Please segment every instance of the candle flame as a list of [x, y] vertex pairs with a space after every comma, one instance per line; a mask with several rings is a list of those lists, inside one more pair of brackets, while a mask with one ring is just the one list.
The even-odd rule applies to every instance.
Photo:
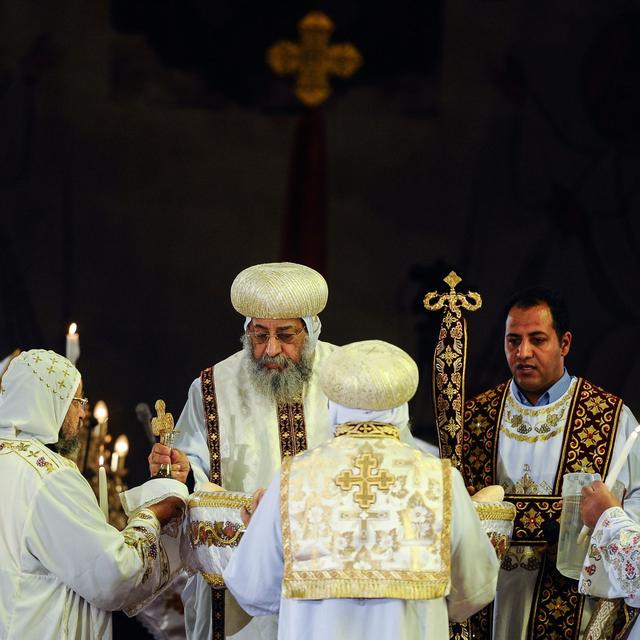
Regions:
[[129, 443], [128, 439], [126, 435], [122, 434], [117, 438], [115, 443], [114, 448], [117, 454], [122, 457], [127, 455], [129, 450]]
[[104, 456], [100, 455], [102, 456], [99, 456], [99, 466], [103, 466], [104, 464]]
[[108, 411], [107, 406], [105, 402], [100, 400], [96, 403], [93, 414], [95, 419], [97, 420], [99, 424], [103, 424], [108, 418]]
[[68, 334], [71, 335], [75, 335], [77, 332], [77, 323], [73, 322], [69, 325]]

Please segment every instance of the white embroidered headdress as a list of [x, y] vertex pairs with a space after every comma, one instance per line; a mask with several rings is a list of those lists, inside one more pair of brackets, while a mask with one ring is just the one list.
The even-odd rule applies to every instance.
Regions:
[[45, 444], [56, 443], [58, 439], [58, 434], [81, 379], [80, 373], [69, 360], [52, 351], [35, 349], [22, 353], [13, 359], [2, 379], [0, 394], [0, 428], [12, 428], [17, 433], [26, 432]]
[[299, 264], [284, 262], [254, 265], [240, 272], [233, 282], [231, 288], [231, 301], [234, 309], [243, 315], [252, 318], [276, 319], [299, 318], [317, 315], [323, 310], [327, 302], [328, 294], [327, 284], [322, 275], [313, 269]]
[[395, 408], [405, 403], [412, 398], [417, 388], [419, 376], [417, 365], [409, 355], [397, 346], [378, 340], [368, 340], [349, 344], [337, 349], [329, 356], [320, 372], [320, 386], [330, 401], [349, 408], [371, 410], [383, 410]]

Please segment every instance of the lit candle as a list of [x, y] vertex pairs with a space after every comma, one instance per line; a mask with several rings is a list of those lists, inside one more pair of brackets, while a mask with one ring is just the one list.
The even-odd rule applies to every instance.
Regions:
[[108, 523], [109, 515], [107, 481], [106, 470], [104, 466], [104, 457], [100, 455], [99, 460], [99, 502], [101, 510], [102, 510], [106, 520]]
[[75, 365], [80, 355], [79, 335], [77, 332], [77, 325], [75, 322], [70, 324], [66, 338], [66, 357]]
[[96, 403], [93, 414], [98, 423], [99, 429], [99, 434], [103, 437], [107, 434], [108, 416], [108, 410], [107, 406], [105, 402], [100, 400]]
[[129, 444], [127, 436], [125, 434], [121, 434], [116, 440], [114, 447], [115, 451], [114, 456], [115, 454], [118, 458], [117, 470], [122, 471], [124, 468], [125, 460], [128, 453], [129, 448]]
[[119, 464], [119, 457], [118, 453], [114, 451], [111, 456], [111, 460], [110, 467], [112, 472], [114, 473], [118, 470]]

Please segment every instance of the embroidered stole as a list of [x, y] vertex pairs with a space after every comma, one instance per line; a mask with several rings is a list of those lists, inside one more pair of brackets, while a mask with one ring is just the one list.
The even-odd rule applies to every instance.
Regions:
[[[219, 422], [214, 377], [214, 367], [209, 367], [201, 372], [201, 385], [210, 461], [210, 482], [223, 486], [221, 466]], [[303, 407], [302, 401], [293, 403], [279, 404], [277, 410], [281, 459], [305, 451], [307, 447], [307, 441]], [[212, 605], [212, 640], [225, 640], [224, 623], [225, 589], [211, 589]]]
[[[606, 475], [614, 446], [622, 400], [583, 379], [578, 379], [563, 434], [562, 448], [551, 495], [505, 495], [505, 500], [513, 503], [517, 509], [512, 543], [539, 546], [547, 544], [542, 524], [548, 522], [559, 523], [561, 510], [561, 488], [564, 473], [584, 470], [584, 459], [592, 465], [591, 471]], [[508, 381], [480, 395], [466, 403], [463, 443], [463, 474], [467, 485], [471, 484], [477, 489], [497, 483], [496, 478], [499, 433], [505, 401], [511, 385]], [[545, 552], [538, 576], [527, 633], [528, 640], [541, 640], [551, 637], [578, 638], [585, 596], [578, 594], [577, 581], [565, 577], [556, 570], [554, 553]], [[491, 638], [493, 606], [489, 605], [471, 619], [471, 635], [476, 638]], [[594, 431], [602, 437], [597, 443], [590, 436]]]

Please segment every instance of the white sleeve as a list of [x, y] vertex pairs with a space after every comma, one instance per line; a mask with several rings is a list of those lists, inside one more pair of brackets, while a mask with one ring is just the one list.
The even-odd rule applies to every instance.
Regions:
[[193, 471], [196, 491], [198, 486], [209, 481], [210, 466], [209, 457], [209, 451], [207, 443], [207, 431], [205, 423], [203, 401], [200, 378], [196, 378], [190, 386], [187, 401], [176, 425], [175, 447], [187, 454]]
[[90, 486], [76, 469], [64, 468], [48, 475], [35, 496], [25, 528], [24, 537], [24, 550], [70, 588], [96, 607], [107, 611], [134, 607], [164, 588], [169, 579], [180, 567], [170, 566], [167, 554], [160, 540], [160, 523], [150, 510], [142, 510], [133, 514], [123, 532], [107, 524]]
[[640, 525], [635, 522], [619, 507], [612, 507], [601, 514], [592, 534], [590, 545], [580, 577], [579, 588], [580, 592], [588, 595], [610, 599], [615, 598], [624, 598], [627, 604], [634, 607], [640, 607], [640, 564], [638, 560], [640, 553]]
[[261, 501], [236, 551], [223, 574], [226, 585], [242, 608], [252, 616], [274, 614], [279, 612], [284, 561], [283, 556], [280, 517], [280, 472], [278, 471]]
[[452, 543], [451, 560], [451, 590], [447, 598], [447, 602], [450, 619], [456, 621], [464, 620], [491, 602], [495, 596], [498, 574], [500, 566], [495, 551], [482, 527], [480, 520], [466, 489], [461, 475], [456, 469], [452, 469], [452, 511], [451, 534]]

